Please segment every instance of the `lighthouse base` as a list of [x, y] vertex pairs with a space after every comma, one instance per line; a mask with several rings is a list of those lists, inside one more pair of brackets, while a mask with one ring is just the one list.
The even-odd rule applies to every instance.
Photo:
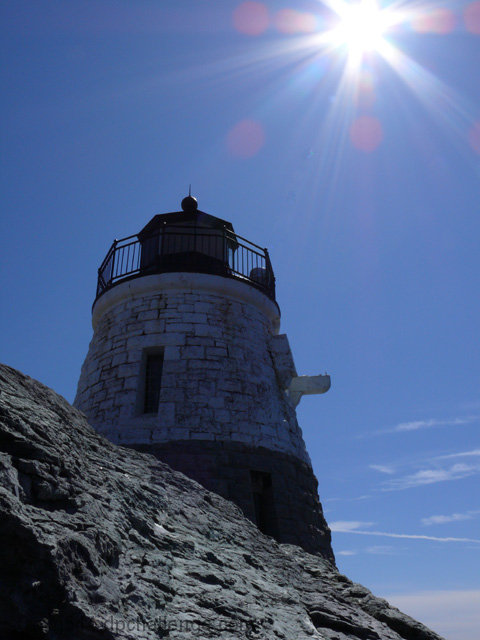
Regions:
[[149, 444], [130, 444], [132, 448], [153, 455], [170, 466], [197, 481], [206, 488], [235, 503], [251, 521], [255, 523], [262, 532], [275, 538], [278, 542], [297, 545], [311, 553], [320, 555], [334, 562], [329, 528], [324, 518], [317, 490], [318, 483], [309, 465], [293, 456], [261, 447], [256, 448], [237, 442], [224, 442], [204, 440], [185, 441]]

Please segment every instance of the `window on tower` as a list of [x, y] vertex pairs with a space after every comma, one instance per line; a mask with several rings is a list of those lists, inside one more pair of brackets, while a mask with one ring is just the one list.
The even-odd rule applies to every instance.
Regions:
[[272, 481], [271, 474], [263, 472], [250, 470], [253, 503], [256, 523], [259, 529], [264, 533], [273, 537], [277, 535], [276, 517], [275, 513], [272, 488]]
[[161, 351], [149, 352], [145, 353], [144, 380], [143, 409], [143, 413], [157, 413], [158, 411], [160, 397], [161, 381], [163, 366], [164, 354], [162, 349]]

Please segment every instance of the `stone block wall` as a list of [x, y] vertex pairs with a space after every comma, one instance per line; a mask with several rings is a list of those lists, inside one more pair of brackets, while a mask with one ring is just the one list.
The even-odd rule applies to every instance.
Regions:
[[[275, 335], [279, 314], [275, 304], [249, 285], [217, 276], [200, 274], [163, 274], [159, 276], [148, 276], [117, 285], [111, 292], [112, 298], [95, 317], [95, 332], [80, 376], [75, 406], [84, 412], [93, 426], [112, 441], [123, 445], [146, 444], [180, 440], [227, 441], [284, 452], [310, 463], [295, 413], [285, 392], [285, 387], [296, 372], [286, 336]], [[142, 378], [146, 350], [161, 348], [165, 351], [158, 414], [141, 414]], [[148, 285], [153, 277], [157, 286]]]

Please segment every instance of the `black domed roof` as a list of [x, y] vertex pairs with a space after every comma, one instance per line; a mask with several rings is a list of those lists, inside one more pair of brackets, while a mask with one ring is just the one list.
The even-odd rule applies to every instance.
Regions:
[[197, 199], [189, 194], [187, 197], [183, 198], [182, 202], [181, 203], [181, 207], [184, 212], [188, 212], [197, 211], [198, 207], [198, 203]]
[[[234, 230], [232, 224], [225, 220], [213, 216], [198, 209], [198, 200], [189, 194], [181, 202], [182, 211], [160, 214], [155, 215], [137, 235], [140, 240], [157, 232], [166, 226], [179, 226], [183, 227], [188, 226], [200, 227], [210, 229], [224, 229], [234, 234]], [[233, 235], [229, 240], [229, 243], [237, 244]]]

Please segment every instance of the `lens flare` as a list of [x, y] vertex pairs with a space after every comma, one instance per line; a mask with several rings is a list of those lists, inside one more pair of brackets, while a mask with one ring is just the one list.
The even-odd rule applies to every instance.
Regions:
[[471, 128], [468, 135], [469, 142], [471, 146], [476, 153], [480, 154], [480, 121], [477, 121]]
[[269, 27], [269, 16], [267, 7], [263, 3], [252, 1], [246, 1], [236, 7], [233, 13], [233, 23], [236, 29], [241, 33], [253, 36], [257, 36], [263, 33]]
[[230, 131], [227, 136], [227, 148], [233, 156], [246, 159], [255, 156], [263, 146], [265, 142], [265, 134], [262, 125], [257, 121], [249, 119], [244, 119], [237, 123]]
[[281, 32], [286, 34], [305, 33], [313, 33], [317, 27], [317, 19], [313, 13], [305, 13], [291, 9], [282, 9], [277, 12], [274, 22], [277, 29]]
[[412, 29], [419, 33], [445, 34], [450, 33], [454, 30], [456, 21], [454, 13], [450, 10], [446, 8], [435, 8], [421, 13], [420, 13], [412, 18], [411, 23]]
[[468, 5], [464, 10], [464, 20], [466, 29], [471, 33], [475, 34], [480, 35], [480, 1], [476, 0]]
[[352, 143], [357, 149], [367, 153], [376, 150], [383, 140], [383, 130], [380, 122], [377, 118], [370, 116], [364, 115], [355, 119], [350, 128], [350, 136]]

